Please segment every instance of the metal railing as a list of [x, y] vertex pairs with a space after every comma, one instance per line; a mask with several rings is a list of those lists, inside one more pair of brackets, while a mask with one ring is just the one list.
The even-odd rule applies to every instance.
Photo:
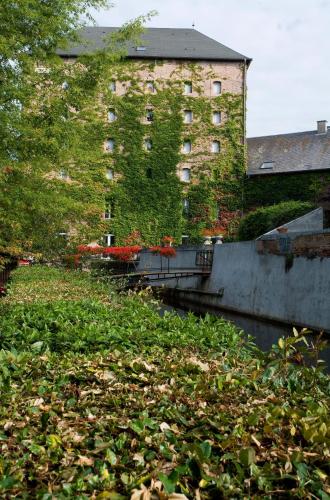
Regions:
[[209, 268], [213, 267], [212, 266], [213, 260], [213, 250], [201, 250], [196, 252], [196, 256], [195, 263], [196, 267]]

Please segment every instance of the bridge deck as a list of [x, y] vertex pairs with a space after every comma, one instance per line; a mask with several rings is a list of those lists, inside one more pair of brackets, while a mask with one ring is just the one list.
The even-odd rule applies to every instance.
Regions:
[[154, 281], [162, 279], [180, 278], [196, 276], [209, 276], [211, 272], [211, 269], [176, 269], [174, 270], [150, 270], [123, 274], [113, 275], [113, 278], [148, 278], [149, 276], [149, 281]]

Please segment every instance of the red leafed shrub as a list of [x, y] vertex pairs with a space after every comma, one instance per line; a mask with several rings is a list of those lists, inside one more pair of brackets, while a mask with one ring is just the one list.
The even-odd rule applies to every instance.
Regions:
[[92, 255], [101, 254], [104, 252], [104, 248], [101, 246], [97, 245], [97, 246], [84, 245], [80, 245], [77, 247], [77, 251], [81, 254], [90, 254]]
[[133, 260], [134, 256], [142, 250], [141, 246], [136, 245], [134, 246], [112, 247], [105, 248], [102, 253], [105, 255], [109, 255], [122, 262], [127, 262]]
[[167, 246], [165, 247], [157, 246], [153, 246], [155, 247], [151, 247], [150, 250], [151, 252], [168, 258], [177, 256], [176, 255], [176, 251], [175, 248]]
[[174, 238], [170, 236], [164, 236], [162, 239], [163, 244], [166, 245], [170, 245], [174, 242]]

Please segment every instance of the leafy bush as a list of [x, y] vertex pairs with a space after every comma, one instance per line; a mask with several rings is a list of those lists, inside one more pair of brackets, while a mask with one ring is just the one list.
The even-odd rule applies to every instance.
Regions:
[[291, 201], [283, 202], [272, 206], [260, 208], [250, 213], [243, 218], [240, 223], [238, 233], [239, 240], [252, 240], [269, 231], [305, 214], [314, 208], [312, 204], [307, 202]]
[[[184, 318], [172, 313], [159, 314], [156, 301], [146, 293], [118, 295], [102, 283], [94, 282], [84, 273], [35, 267], [18, 269], [13, 275], [9, 296], [2, 300], [0, 314], [0, 498], [63, 499], [67, 498], [124, 499], [160, 498], [164, 500], [199, 498], [206, 500], [218, 498], [329, 498], [328, 458], [330, 454], [329, 379], [319, 368], [307, 368], [300, 357], [300, 345], [304, 339], [296, 330], [294, 337], [280, 340], [269, 354], [263, 354], [231, 324], [213, 317], [198, 318], [190, 314]], [[321, 346], [316, 339], [314, 353]]]

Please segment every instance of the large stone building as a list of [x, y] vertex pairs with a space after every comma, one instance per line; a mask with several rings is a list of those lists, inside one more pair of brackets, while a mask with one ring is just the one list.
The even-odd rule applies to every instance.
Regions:
[[[104, 78], [99, 107], [99, 117], [104, 123], [99, 148], [103, 148], [101, 164], [107, 178], [107, 204], [104, 216], [108, 222], [107, 243], [122, 242], [132, 233], [139, 232], [144, 242], [151, 242], [165, 234], [174, 235], [178, 241], [182, 234], [187, 234], [192, 241], [198, 239], [202, 229], [216, 224], [222, 210], [234, 213], [241, 209], [241, 191], [245, 170], [245, 135], [246, 75], [251, 59], [192, 29], [149, 28], [144, 32], [138, 45], [128, 44], [126, 57], [120, 62], [112, 65]], [[68, 63], [73, 62], [80, 56], [104, 48], [106, 39], [118, 28], [87, 27], [81, 34], [82, 43], [57, 52]]]

